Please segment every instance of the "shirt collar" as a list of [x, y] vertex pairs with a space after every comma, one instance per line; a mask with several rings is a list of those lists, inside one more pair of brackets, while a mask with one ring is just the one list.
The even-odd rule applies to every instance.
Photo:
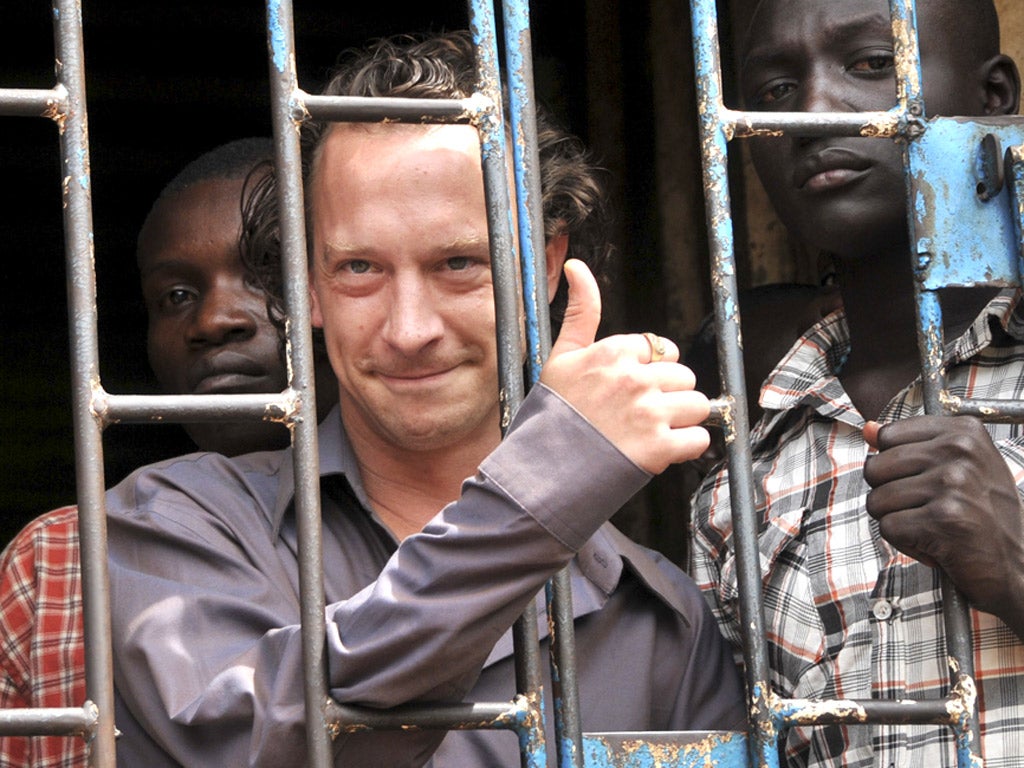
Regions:
[[[852, 406], [837, 377], [851, 348], [850, 334], [844, 310], [839, 309], [812, 326], [793, 346], [768, 377], [762, 387], [759, 402], [766, 411], [787, 411], [802, 405], [812, 405], [820, 410], [831, 411], [832, 418], [841, 418], [844, 413], [852, 412]], [[1019, 289], [1006, 289], [999, 292], [984, 308], [972, 323], [957, 339], [946, 343], [946, 365], [957, 364], [969, 359], [991, 344], [994, 324], [1016, 339], [1024, 340], [1024, 310]]]
[[[320, 479], [337, 474], [345, 478], [362, 507], [367, 510], [372, 509], [364, 488], [355, 455], [343, 426], [340, 411], [340, 406], [336, 405], [318, 426], [317, 437], [319, 460], [319, 475]], [[279, 484], [271, 524], [274, 535], [278, 536], [284, 516], [292, 507], [295, 494], [295, 479], [292, 446], [280, 452]]]

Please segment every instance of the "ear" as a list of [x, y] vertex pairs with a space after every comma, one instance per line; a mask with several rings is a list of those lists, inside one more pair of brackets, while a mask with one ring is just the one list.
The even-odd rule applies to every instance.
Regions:
[[323, 316], [319, 304], [319, 300], [314, 281], [314, 277], [311, 273], [309, 276], [309, 287], [311, 314], [311, 327], [323, 329], [324, 324]]
[[983, 69], [986, 76], [985, 81], [985, 115], [1003, 115], [1016, 114], [1019, 106], [1020, 88], [1020, 76], [1015, 62], [1007, 56], [1001, 54], [987, 61]]
[[555, 296], [562, 276], [564, 263], [566, 259], [569, 239], [569, 235], [564, 233], [549, 238], [545, 246], [546, 262], [546, 274], [549, 300]]

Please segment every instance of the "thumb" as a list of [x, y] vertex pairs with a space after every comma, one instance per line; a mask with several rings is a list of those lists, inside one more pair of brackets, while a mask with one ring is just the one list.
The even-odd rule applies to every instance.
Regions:
[[877, 421], [869, 420], [866, 423], [863, 429], [863, 434], [865, 441], [871, 448], [878, 449], [878, 437], [881, 426]]
[[565, 262], [564, 270], [568, 283], [568, 301], [559, 335], [551, 350], [551, 356], [573, 351], [588, 346], [594, 342], [601, 318], [601, 298], [597, 283], [587, 264], [577, 259], [570, 259]]

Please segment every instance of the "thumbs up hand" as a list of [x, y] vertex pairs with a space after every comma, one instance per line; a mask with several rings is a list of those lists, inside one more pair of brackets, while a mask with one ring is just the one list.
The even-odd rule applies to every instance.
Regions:
[[694, 389], [695, 378], [689, 369], [678, 363], [679, 349], [671, 340], [648, 334], [622, 334], [595, 341], [601, 314], [600, 294], [595, 279], [583, 262], [569, 259], [564, 266], [569, 288], [568, 303], [560, 334], [541, 373], [541, 381], [572, 405], [621, 451], [639, 466], [652, 474], [661, 473], [669, 464], [698, 458], [709, 446], [709, 434], [700, 424], [709, 414], [708, 399]]

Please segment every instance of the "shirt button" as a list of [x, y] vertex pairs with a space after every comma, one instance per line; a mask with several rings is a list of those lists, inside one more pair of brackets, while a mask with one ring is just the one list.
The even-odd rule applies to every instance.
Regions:
[[875, 602], [872, 607], [872, 612], [875, 618], [880, 621], [886, 621], [893, 615], [893, 605], [888, 601], [883, 599]]

